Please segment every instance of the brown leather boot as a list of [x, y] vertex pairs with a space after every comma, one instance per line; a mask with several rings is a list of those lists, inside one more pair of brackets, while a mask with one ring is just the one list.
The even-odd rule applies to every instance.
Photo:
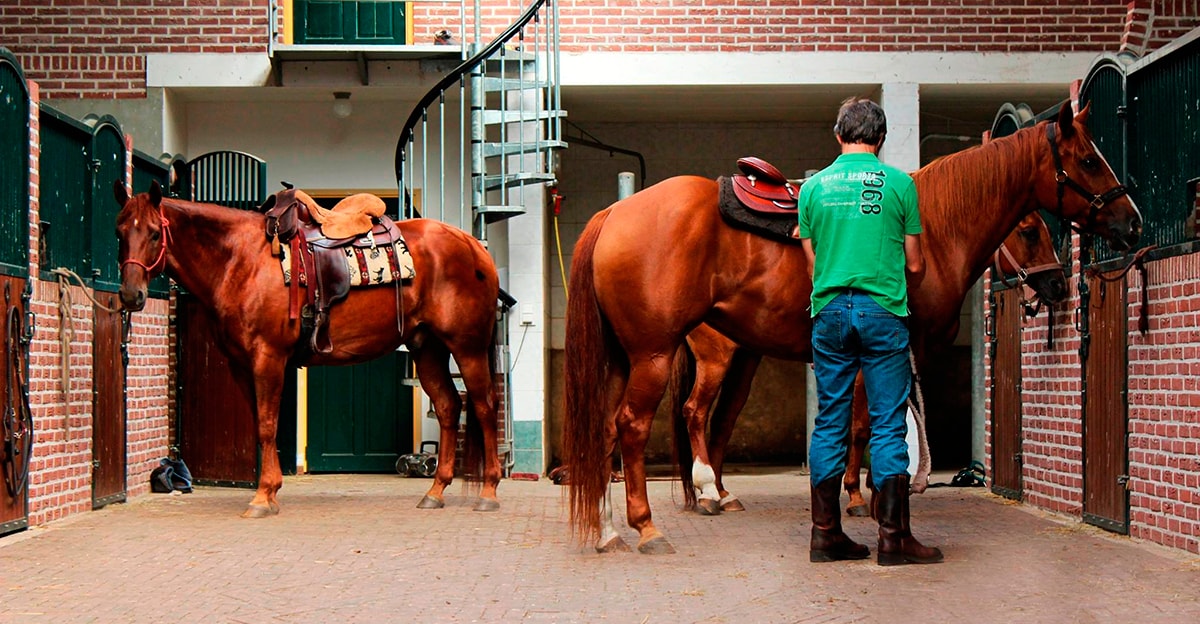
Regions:
[[879, 535], [877, 561], [879, 565], [888, 566], [915, 563], [925, 564], [941, 562], [944, 558], [942, 552], [937, 548], [923, 546], [911, 533], [909, 507], [909, 479], [907, 475], [889, 477], [883, 481], [882, 488], [875, 497], [879, 499], [878, 506]]
[[842, 530], [839, 504], [841, 488], [840, 477], [832, 477], [817, 485], [811, 486], [812, 504], [812, 525], [810, 548], [810, 562], [826, 562], [863, 559], [869, 557], [869, 547], [853, 542]]

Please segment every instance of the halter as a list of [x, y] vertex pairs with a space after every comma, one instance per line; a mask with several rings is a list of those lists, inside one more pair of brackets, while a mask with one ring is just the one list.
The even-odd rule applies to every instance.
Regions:
[[[1086, 220], [1089, 225], [1093, 223], [1100, 210], [1110, 202], [1128, 193], [1128, 189], [1123, 185], [1119, 184], [1102, 194], [1093, 194], [1076, 181], [1070, 178], [1063, 167], [1061, 158], [1056, 139], [1056, 122], [1050, 121], [1047, 126], [1047, 138], [1050, 145], [1053, 162], [1056, 171], [1058, 215], [1062, 215], [1063, 203], [1065, 188], [1068, 187], [1089, 202], [1089, 212]], [[1073, 223], [1071, 227], [1077, 232], [1081, 231]]]
[[148, 276], [152, 276], [155, 269], [164, 259], [168, 244], [168, 240], [171, 236], [169, 228], [169, 222], [166, 217], [160, 214], [161, 226], [163, 234], [161, 239], [162, 243], [158, 256], [152, 264], [148, 265], [134, 258], [128, 258], [120, 264], [122, 270], [126, 265], [131, 264], [141, 267], [145, 270]]
[[[1001, 257], [1008, 261], [1016, 270], [1016, 287], [1024, 286], [1030, 276], [1054, 270], [1060, 270], [1063, 265], [1056, 263], [1048, 263], [1027, 268], [1017, 262], [1005, 243], [1002, 243], [1000, 247], [994, 254], [994, 271], [1004, 285], [1010, 289], [1015, 285], [1009, 281], [1007, 273], [1001, 268]], [[1026, 299], [1023, 288], [1020, 293], [1021, 303], [1028, 316], [1035, 316], [1040, 309], [1042, 301], [1036, 290], [1033, 299]]]

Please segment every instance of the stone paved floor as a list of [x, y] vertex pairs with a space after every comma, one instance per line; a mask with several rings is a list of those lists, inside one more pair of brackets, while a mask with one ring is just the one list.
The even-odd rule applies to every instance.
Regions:
[[[237, 517], [251, 497], [250, 491], [202, 487], [190, 495], [152, 495], [0, 539], [0, 622], [248, 622], [618, 622], [623, 623], [720, 622], [1011, 622], [1034, 623], [1200, 622], [1200, 558], [1121, 537], [1012, 504], [978, 489], [938, 488], [913, 498], [913, 518], [918, 538], [944, 548], [945, 564], [881, 569], [873, 562], [875, 526], [869, 519], [847, 519], [847, 533], [872, 545], [872, 560], [826, 564], [808, 562], [807, 478], [793, 470], [731, 476], [727, 484], [748, 506], [748, 512], [707, 518], [681, 510], [678, 484], [655, 480], [650, 487], [656, 522], [679, 552], [658, 558], [631, 553], [600, 555], [569, 540], [564, 513], [564, 490], [546, 481], [501, 483], [502, 509], [496, 513], [471, 512], [472, 500], [453, 485], [445, 510], [415, 510], [428, 482], [389, 475], [288, 476], [281, 494], [282, 514], [265, 520], [244, 520]], [[637, 543], [632, 530], [624, 529], [626, 541]]]

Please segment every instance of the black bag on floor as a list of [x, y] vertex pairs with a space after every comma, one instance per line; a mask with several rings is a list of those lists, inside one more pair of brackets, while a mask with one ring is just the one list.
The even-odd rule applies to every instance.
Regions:
[[164, 458], [160, 460], [160, 465], [153, 470], [150, 475], [151, 491], [157, 493], [169, 493], [175, 490], [189, 494], [192, 490], [192, 477], [189, 470], [182, 459]]

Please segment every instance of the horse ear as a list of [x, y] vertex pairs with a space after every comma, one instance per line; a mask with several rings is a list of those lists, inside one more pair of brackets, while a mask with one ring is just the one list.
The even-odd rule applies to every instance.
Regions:
[[128, 200], [128, 195], [123, 181], [118, 179], [114, 181], [113, 187], [114, 193], [114, 197], [117, 203], [123, 208]]
[[1074, 118], [1069, 101], [1063, 103], [1057, 117], [1057, 122], [1060, 135], [1063, 139], [1068, 139], [1073, 136], [1075, 130], [1073, 124]]
[[1090, 114], [1090, 108], [1091, 102], [1088, 102], [1080, 112], [1074, 118], [1076, 122], [1082, 125], [1086, 125], [1088, 119]]
[[157, 207], [160, 205], [162, 198], [162, 192], [161, 187], [158, 181], [154, 180], [151, 184], [149, 191], [150, 198], [153, 205]]

